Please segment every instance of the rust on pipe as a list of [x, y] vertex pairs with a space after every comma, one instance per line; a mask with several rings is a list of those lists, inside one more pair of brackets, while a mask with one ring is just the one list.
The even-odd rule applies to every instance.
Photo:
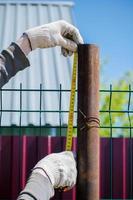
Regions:
[[99, 50], [97, 46], [90, 44], [82, 44], [84, 45], [79, 45], [78, 50], [78, 157], [77, 155], [78, 163], [78, 169], [77, 192], [77, 200], [99, 200], [99, 123], [100, 125], [99, 118]]

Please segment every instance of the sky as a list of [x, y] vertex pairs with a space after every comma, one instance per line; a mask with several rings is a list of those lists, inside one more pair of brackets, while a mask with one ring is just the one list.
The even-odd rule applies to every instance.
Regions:
[[120, 78], [128, 71], [133, 71], [133, 0], [74, 0], [75, 5], [74, 8], [74, 13], [76, 24], [80, 31], [83, 36], [85, 43], [90, 43], [98, 45], [100, 49], [100, 57], [101, 63], [105, 63], [102, 68], [102, 73], [103, 79], [107, 81], [107, 83], [112, 83]]

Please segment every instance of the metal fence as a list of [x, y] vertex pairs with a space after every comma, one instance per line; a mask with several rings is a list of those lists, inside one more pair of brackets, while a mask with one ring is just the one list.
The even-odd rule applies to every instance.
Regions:
[[[107, 94], [101, 102], [100, 119], [101, 117], [101, 128], [105, 130], [103, 132], [101, 129], [102, 134], [100, 135], [109, 137], [109, 149], [110, 153], [108, 154], [110, 159], [109, 166], [109, 170], [106, 174], [107, 177], [109, 172], [109, 174], [110, 179], [109, 183], [110, 191], [110, 199], [114, 199], [115, 194], [120, 192], [114, 188], [121, 182], [119, 182], [118, 184], [117, 179], [121, 179], [122, 180], [120, 181], [124, 183], [121, 189], [123, 193], [122, 199], [127, 199], [127, 195], [129, 199], [133, 199], [133, 136], [132, 132], [133, 126], [132, 127], [133, 117], [133, 101], [132, 97], [133, 91], [130, 84], [128, 87], [127, 85], [126, 89], [121, 90], [117, 89], [113, 89], [112, 85], [109, 86], [111, 87], [107, 90], [101, 90], [101, 95], [103, 94]], [[104, 176], [104, 171], [103, 171], [101, 179], [104, 177], [106, 179]], [[122, 171], [119, 175], [119, 170], [123, 170]], [[128, 195], [126, 194], [126, 190], [128, 190]], [[117, 200], [120, 197], [116, 195]], [[102, 171], [103, 166], [101, 167], [101, 173]], [[103, 159], [101, 163], [105, 162], [104, 161]], [[107, 132], [105, 129], [109, 130]], [[131, 178], [126, 178], [129, 176]], [[119, 168], [116, 167], [119, 165]], [[120, 165], [117, 163], [121, 163]], [[117, 183], [115, 187], [115, 183]], [[107, 163], [107, 160], [105, 161]]]
[[[40, 88], [36, 89], [24, 89], [20, 83], [20, 89], [0, 89], [0, 124], [1, 128], [17, 128], [15, 129], [22, 128], [45, 128], [45, 129], [49, 128], [66, 129], [67, 127], [67, 117], [69, 110], [62, 109], [64, 103], [62, 99], [63, 94], [65, 94], [64, 97], [69, 100], [70, 90], [63, 89], [61, 85], [58, 87], [61, 89], [43, 89], [40, 83]], [[129, 138], [133, 137], [132, 132], [133, 127], [132, 123], [133, 117], [133, 100], [132, 95], [133, 91], [130, 84], [127, 90], [123, 90], [113, 89], [111, 84], [109, 89], [100, 90], [100, 95], [101, 99], [100, 104], [100, 121], [101, 136], [112, 137], [129, 137]], [[23, 106], [23, 95], [29, 98], [30, 92], [34, 92], [34, 95], [38, 94], [39, 96], [38, 102], [36, 102], [38, 109], [31, 108], [32, 106], [25, 108]], [[57, 105], [54, 110], [46, 108], [47, 106], [42, 107], [42, 98], [46, 93], [50, 93], [50, 98], [54, 100], [54, 94], [56, 93], [58, 98], [55, 99]], [[7, 125], [3, 125], [2, 121], [4, 113], [12, 114], [12, 116], [17, 114], [19, 123], [15, 124], [11, 122]], [[44, 117], [43, 113], [47, 114], [50, 113], [54, 114], [58, 114], [57, 121], [56, 125], [53, 125], [51, 120], [51, 124], [42, 123], [42, 118]], [[26, 125], [23, 125], [22, 118], [25, 113], [36, 114], [36, 118], [39, 124], [30, 123]], [[19, 106], [15, 109], [13, 108], [12, 103], [13, 100], [10, 98], [8, 99], [10, 106], [4, 106], [8, 98], [7, 93], [11, 93], [15, 91], [18, 95], [18, 100], [17, 105]], [[77, 116], [77, 110], [75, 105], [75, 121], [74, 128], [78, 127], [77, 126], [76, 122]], [[65, 119], [63, 123], [62, 121], [63, 115], [65, 115]], [[124, 99], [124, 101], [119, 101], [119, 99]], [[4, 124], [5, 122], [7, 120], [4, 120]], [[124, 135], [123, 131], [126, 133]], [[62, 135], [60, 131], [60, 136]], [[70, 105], [68, 104], [67, 108]], [[118, 131], [119, 128], [119, 133]]]
[[[100, 122], [101, 120], [100, 129], [100, 133], [103, 138], [101, 141], [101, 152], [104, 152], [101, 161], [101, 177], [100, 177], [102, 186], [101, 193], [101, 198], [108, 199], [133, 199], [133, 136], [132, 132], [133, 126], [132, 127], [133, 113], [133, 99], [132, 97], [133, 91], [130, 84], [125, 90], [119, 90], [110, 85], [110, 88], [105, 90], [100, 90]], [[57, 90], [51, 89], [43, 89], [41, 84], [39, 89], [24, 89], [20, 83], [20, 89], [0, 89], [0, 123], [1, 127], [0, 132], [1, 135], [18, 135], [16, 136], [29, 135], [44, 136], [51, 135], [51, 131], [54, 132], [54, 136], [65, 136], [67, 127], [67, 121], [68, 109], [63, 109], [63, 99], [65, 96], [62, 99], [63, 93], [68, 95], [65, 97], [69, 99], [70, 90], [63, 89], [61, 84]], [[24, 109], [23, 104], [23, 96], [25, 92], [28, 96], [30, 92], [39, 93], [39, 101], [35, 103], [37, 103], [39, 109]], [[53, 99], [57, 101], [58, 108], [53, 110], [47, 108], [42, 106], [43, 96], [49, 91], [51, 99], [56, 92], [58, 99]], [[19, 108], [14, 109], [11, 104], [10, 109], [4, 107], [7, 92], [17, 92], [19, 97], [17, 103]], [[25, 113], [37, 114], [39, 124], [31, 124], [23, 125], [22, 118]], [[17, 114], [19, 123], [17, 124], [3, 125], [3, 117], [4, 113], [12, 113], [12, 116]], [[44, 115], [48, 113], [56, 113], [58, 118], [58, 123], [52, 126], [52, 124], [42, 123]], [[113, 183], [118, 179], [122, 179], [122, 186], [118, 187], [118, 192], [113, 186], [117, 183]], [[76, 120], [75, 121], [74, 128], [74, 136], [76, 136], [77, 127]], [[117, 177], [116, 178], [119, 166], [121, 171], [120, 175], [123, 177]], [[77, 119], [77, 111], [75, 105], [75, 119]], [[63, 123], [62, 122], [63, 115], [65, 115], [65, 119]], [[119, 191], [120, 189], [125, 191]], [[116, 159], [123, 159], [119, 160]]]

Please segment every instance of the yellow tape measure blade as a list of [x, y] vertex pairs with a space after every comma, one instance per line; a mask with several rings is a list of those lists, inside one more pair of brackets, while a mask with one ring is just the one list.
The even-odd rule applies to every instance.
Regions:
[[71, 86], [70, 101], [69, 109], [68, 122], [67, 134], [66, 143], [66, 151], [71, 151], [72, 147], [73, 130], [73, 126], [74, 112], [75, 96], [76, 88], [76, 84], [77, 70], [78, 54], [79, 53], [74, 53], [73, 69], [72, 76]]

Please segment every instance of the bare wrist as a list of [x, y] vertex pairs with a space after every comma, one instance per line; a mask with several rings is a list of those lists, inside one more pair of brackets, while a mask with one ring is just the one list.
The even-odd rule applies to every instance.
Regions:
[[30, 45], [30, 43], [28, 39], [27, 35], [23, 35], [17, 40], [16, 44], [19, 46], [26, 56], [32, 51]]

